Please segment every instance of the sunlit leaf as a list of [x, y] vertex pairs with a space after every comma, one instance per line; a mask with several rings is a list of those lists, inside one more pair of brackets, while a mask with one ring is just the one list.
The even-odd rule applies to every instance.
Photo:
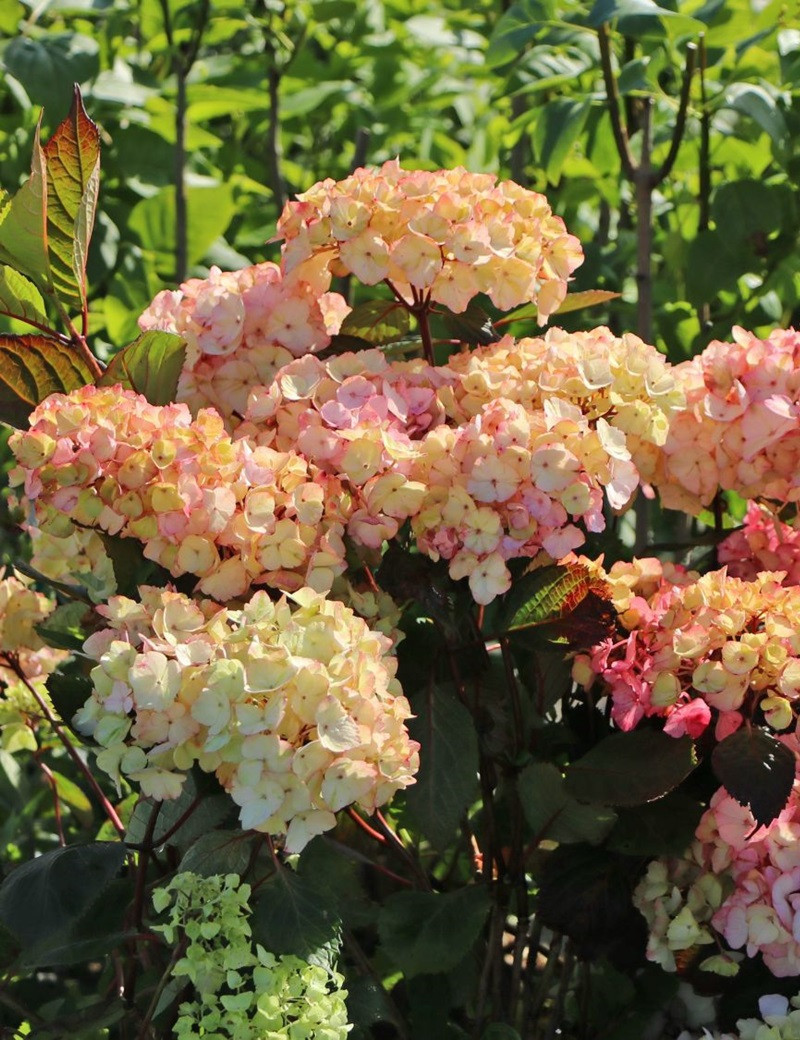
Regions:
[[0, 336], [0, 421], [19, 427], [26, 425], [28, 417], [35, 406], [52, 393], [71, 391], [92, 381], [93, 375], [85, 361], [75, 348], [43, 335]]
[[43, 300], [40, 292], [30, 280], [7, 265], [0, 265], [0, 312], [7, 316], [39, 325], [47, 325], [48, 321]]
[[397, 300], [372, 300], [358, 305], [346, 316], [342, 323], [339, 335], [356, 337], [372, 344], [382, 344], [403, 336], [410, 330], [410, 313]]
[[115, 355], [98, 381], [99, 386], [112, 386], [117, 384], [141, 394], [153, 405], [165, 405], [174, 402], [180, 373], [185, 359], [186, 343], [178, 336], [164, 331], [148, 331], [139, 336], [134, 342]]

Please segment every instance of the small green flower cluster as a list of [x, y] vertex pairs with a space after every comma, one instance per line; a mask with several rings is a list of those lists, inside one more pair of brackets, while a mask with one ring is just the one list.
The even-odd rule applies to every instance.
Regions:
[[185, 871], [154, 892], [153, 901], [157, 913], [168, 912], [168, 922], [155, 927], [173, 947], [184, 939], [187, 947], [172, 969], [173, 977], [187, 979], [195, 989], [195, 999], [181, 1004], [173, 1035], [180, 1040], [344, 1040], [349, 1030], [341, 975], [292, 956], [276, 956], [252, 941], [248, 905], [251, 889], [234, 874], [204, 877]]

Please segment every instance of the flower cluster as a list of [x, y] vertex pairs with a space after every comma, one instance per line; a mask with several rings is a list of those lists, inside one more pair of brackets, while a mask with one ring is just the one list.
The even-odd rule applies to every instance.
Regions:
[[432, 172], [403, 170], [395, 159], [376, 169], [359, 169], [342, 181], [324, 180], [287, 204], [278, 223], [278, 239], [283, 239], [283, 269], [304, 279], [307, 270], [335, 275], [353, 274], [366, 286], [388, 281], [407, 302], [432, 301], [460, 313], [477, 293], [487, 293], [497, 307], [505, 311], [524, 303], [536, 301], [541, 324], [557, 309], [566, 294], [567, 280], [584, 259], [578, 240], [567, 233], [562, 220], [554, 216], [544, 196], [486, 174], [472, 174], [461, 168]]
[[784, 571], [783, 585], [800, 585], [800, 530], [783, 522], [767, 508], [752, 502], [748, 504], [743, 526], [730, 534], [717, 546], [718, 563], [726, 565], [729, 575], [752, 581], [760, 571]]
[[84, 651], [99, 664], [92, 670], [93, 694], [75, 718], [76, 727], [102, 746], [97, 765], [118, 781], [122, 774], [140, 784], [144, 794], [171, 799], [179, 795], [185, 772], [195, 763], [215, 775], [240, 808], [241, 826], [286, 836], [286, 849], [297, 852], [316, 834], [335, 826], [335, 812], [355, 802], [371, 813], [397, 790], [411, 784], [418, 765], [417, 744], [409, 739], [405, 723], [411, 712], [394, 676], [397, 662], [389, 655], [390, 639], [373, 631], [346, 606], [305, 588], [275, 604], [264, 591], [257, 592], [240, 611], [228, 610], [210, 601], [194, 601], [174, 591], [142, 586], [140, 603], [118, 596], [97, 610], [110, 624], [87, 640]]
[[33, 412], [30, 431], [15, 433], [9, 442], [21, 466], [17, 479], [24, 477], [25, 496], [36, 504], [39, 523], [58, 536], [70, 536], [76, 525], [141, 540], [147, 556], [177, 576], [189, 574], [199, 577], [199, 591], [223, 601], [243, 595], [254, 581], [292, 590], [305, 584], [325, 590], [345, 567], [340, 485], [336, 478], [313, 471], [303, 456], [231, 440], [214, 410], [202, 410], [194, 420], [185, 404], [156, 407], [130, 390], [86, 386], [67, 395], [52, 395]]
[[183, 934], [187, 947], [172, 969], [172, 978], [189, 981], [194, 989], [194, 999], [181, 1003], [174, 1031], [176, 1040], [205, 1036], [228, 1040], [343, 1040], [349, 1031], [342, 975], [289, 955], [276, 956], [253, 941], [249, 920], [251, 887], [234, 874], [203, 877], [184, 871], [153, 893], [153, 906], [159, 914], [168, 913], [168, 922], [152, 926], [174, 948]]
[[687, 575], [678, 575], [680, 586], [664, 580], [648, 600], [634, 595], [621, 619], [630, 632], [620, 640], [609, 639], [574, 659], [573, 678], [587, 688], [600, 675], [608, 686], [613, 701], [612, 716], [622, 730], [632, 730], [644, 716], [665, 717], [665, 733], [698, 737], [712, 721], [712, 708], [717, 714], [716, 737], [721, 740], [759, 710], [773, 730], [786, 730], [792, 722], [800, 691], [800, 588], [780, 586], [781, 574], [760, 573], [753, 583], [728, 576], [724, 568], [685, 584]]
[[595, 429], [600, 418], [625, 435], [625, 444], [645, 484], [652, 480], [673, 416], [685, 406], [685, 396], [667, 360], [657, 350], [630, 333], [617, 338], [606, 327], [596, 328], [590, 331], [570, 333], [553, 327], [541, 338], [512, 339], [509, 335], [494, 344], [451, 356], [447, 367], [457, 378], [446, 382], [438, 394], [449, 415], [461, 423], [475, 417], [483, 407], [500, 398], [511, 400], [534, 412], [542, 409], [546, 400], [558, 399], [577, 407]]
[[718, 489], [733, 490], [748, 499], [767, 498], [783, 503], [800, 501], [800, 484], [796, 478], [800, 465], [800, 333], [794, 330], [776, 330], [764, 341], [736, 326], [732, 343], [713, 341], [701, 354], [673, 369], [687, 396], [687, 408], [673, 419], [656, 481], [664, 505], [696, 514], [711, 502]]
[[[715, 793], [696, 830], [696, 840], [683, 858], [654, 861], [637, 889], [633, 900], [647, 919], [650, 932], [647, 956], [669, 970], [675, 969], [675, 952], [713, 941], [715, 936], [721, 936], [732, 951], [745, 950], [749, 958], [761, 953], [766, 966], [778, 977], [800, 974], [800, 780], [796, 779], [788, 802], [779, 815], [767, 826], [757, 826], [750, 810], [740, 804], [722, 787]], [[721, 954], [703, 967], [731, 975], [735, 970], [733, 958]], [[797, 754], [799, 749], [795, 735], [781, 738]]]
[[[760, 997], [758, 1002], [759, 1018], [739, 1019], [736, 1024], [737, 1031], [735, 1035], [729, 1033], [721, 1034], [705, 1030], [696, 1040], [796, 1040], [800, 1035], [800, 994], [790, 999], [780, 994], [770, 994]], [[695, 1040], [690, 1032], [684, 1031], [676, 1040]]]
[[324, 362], [309, 355], [284, 367], [270, 386], [252, 390], [245, 421], [236, 435], [285, 452], [293, 447], [322, 472], [342, 481], [347, 490], [348, 534], [359, 544], [375, 548], [396, 535], [401, 523], [417, 512], [426, 488], [412, 475], [421, 437], [446, 418], [433, 389], [446, 377], [423, 361], [389, 362], [379, 350], [366, 350], [356, 354], [348, 353]]
[[308, 266], [294, 276], [286, 276], [276, 264], [266, 262], [229, 273], [212, 266], [208, 279], [190, 279], [177, 290], [160, 292], [138, 321], [144, 331], [157, 329], [177, 333], [187, 342], [187, 355], [179, 383], [177, 400], [187, 403], [193, 412], [211, 405], [229, 422], [244, 413], [250, 387], [269, 384], [278, 370], [292, 358], [327, 347], [349, 309], [342, 296], [325, 291], [324, 276]]

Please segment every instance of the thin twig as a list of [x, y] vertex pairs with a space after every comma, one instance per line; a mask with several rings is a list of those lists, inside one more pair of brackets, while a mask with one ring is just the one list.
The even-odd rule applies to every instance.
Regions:
[[690, 94], [691, 83], [694, 71], [697, 48], [694, 43], [687, 46], [686, 62], [684, 70], [679, 106], [673, 130], [669, 151], [664, 161], [659, 168], [652, 176], [652, 186], [654, 187], [661, 183], [670, 173], [675, 163], [684, 134]]
[[603, 23], [598, 30], [601, 66], [607, 98], [613, 136], [625, 176], [629, 180], [633, 179], [635, 167], [631, 156], [627, 133], [621, 119], [619, 94], [612, 66], [610, 46], [607, 26]]

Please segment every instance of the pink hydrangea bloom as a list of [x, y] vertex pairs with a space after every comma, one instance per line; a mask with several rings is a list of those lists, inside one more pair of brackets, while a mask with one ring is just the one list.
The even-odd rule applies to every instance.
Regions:
[[286, 276], [276, 264], [266, 262], [229, 273], [213, 267], [207, 279], [190, 279], [177, 290], [160, 292], [138, 321], [143, 330], [159, 329], [181, 335], [187, 341], [187, 358], [179, 381], [178, 400], [188, 403], [193, 413], [210, 404], [231, 424], [244, 414], [251, 386], [270, 383], [279, 369], [291, 359], [327, 347], [350, 308], [339, 294], [326, 292], [325, 277], [310, 266], [295, 276]]
[[766, 498], [782, 503], [800, 501], [800, 486], [796, 477], [800, 464], [800, 333], [792, 329], [774, 331], [764, 341], [736, 326], [731, 344], [714, 340], [701, 354], [673, 370], [687, 396], [687, 409], [674, 417], [655, 481], [665, 506], [696, 513], [709, 504], [719, 488], [735, 491], [747, 499]]
[[[792, 723], [800, 694], [800, 587], [781, 587], [782, 574], [760, 573], [752, 583], [729, 576], [724, 569], [700, 576], [677, 575], [679, 584], [664, 580], [646, 596], [636, 595], [636, 585], [630, 588], [631, 595], [618, 599], [621, 625], [629, 631], [621, 640], [609, 639], [576, 658], [573, 677], [584, 686], [590, 686], [595, 675], [603, 679], [613, 700], [612, 717], [622, 730], [631, 730], [645, 717], [659, 716], [666, 720], [665, 731], [671, 735], [699, 736], [714, 719], [717, 739], [727, 736], [758, 710], [773, 729], [784, 730]], [[629, 565], [615, 565], [609, 577], [616, 581]]]
[[487, 292], [497, 307], [504, 310], [535, 300], [541, 324], [558, 308], [566, 293], [567, 281], [584, 258], [578, 240], [567, 233], [562, 220], [553, 215], [545, 197], [508, 181], [497, 181], [493, 175], [470, 173], [462, 168], [432, 172], [403, 170], [395, 159], [376, 169], [359, 169], [342, 181], [323, 180], [287, 204], [278, 223], [278, 239], [283, 239], [283, 269], [304, 279], [306, 270], [336, 275], [351, 273], [367, 286], [388, 280], [408, 302], [425, 300], [441, 303], [453, 311], [463, 311], [474, 295]]
[[194, 420], [185, 404], [154, 406], [130, 390], [86, 386], [67, 395], [51, 395], [31, 416], [31, 431], [14, 433], [11, 446], [21, 464], [15, 479], [24, 481], [25, 494], [35, 505], [40, 525], [63, 537], [73, 532], [72, 524], [142, 541], [146, 556], [165, 567], [174, 576], [189, 574], [199, 577], [198, 590], [223, 602], [244, 594], [254, 582], [289, 590], [305, 585], [328, 590], [335, 576], [345, 570], [343, 537], [347, 514], [339, 480], [314, 468], [300, 454], [230, 440], [218, 413], [202, 409]]
[[726, 537], [717, 547], [718, 561], [726, 566], [730, 575], [752, 581], [760, 571], [785, 571], [783, 585], [800, 585], [800, 530], [783, 522], [767, 508], [751, 501], [748, 506], [743, 526]]

